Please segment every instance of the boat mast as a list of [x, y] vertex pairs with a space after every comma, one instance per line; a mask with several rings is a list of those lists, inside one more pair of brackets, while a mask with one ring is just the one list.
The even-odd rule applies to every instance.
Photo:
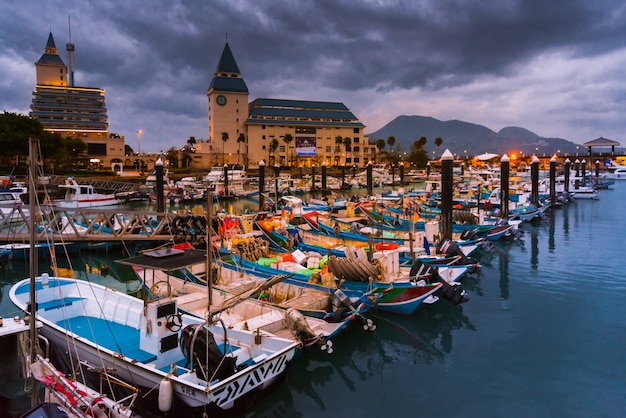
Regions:
[[212, 264], [212, 242], [211, 238], [212, 220], [211, 208], [212, 204], [212, 193], [209, 191], [207, 194], [207, 216], [206, 239], [207, 241], [206, 246], [207, 250], [206, 261], [206, 274], [207, 284], [208, 298], [207, 317], [210, 323], [212, 320], [211, 316], [212, 296], [212, 282], [213, 278], [212, 271], [213, 273]]
[[[37, 184], [37, 162], [38, 160], [36, 142], [36, 138], [29, 138], [29, 155], [30, 159], [29, 166], [29, 225], [30, 261], [29, 265], [30, 279], [29, 293], [30, 299], [30, 309], [29, 334], [30, 338], [29, 345], [29, 358], [32, 363], [35, 360], [37, 339], [36, 318], [35, 278], [37, 274], [37, 257], [35, 245], [37, 240], [35, 224], [37, 192], [36, 186]], [[31, 389], [31, 406], [36, 405], [38, 396], [37, 381], [31, 376], [32, 381], [34, 386]]]

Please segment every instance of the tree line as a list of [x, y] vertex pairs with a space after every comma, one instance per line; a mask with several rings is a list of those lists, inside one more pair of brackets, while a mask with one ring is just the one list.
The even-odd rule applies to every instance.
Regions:
[[[393, 136], [389, 136], [386, 140], [381, 138], [381, 139], [376, 140], [375, 144], [380, 156], [387, 145], [390, 150], [386, 152], [387, 161], [392, 164], [398, 164], [401, 160], [405, 160], [417, 166], [426, 166], [429, 159], [428, 155], [424, 148], [428, 140], [425, 136], [422, 136], [411, 144], [409, 153], [405, 158], [395, 151], [396, 138]], [[434, 140], [434, 144], [439, 148], [443, 143], [443, 139], [437, 136]]]
[[2, 151], [0, 159], [0, 167], [12, 167], [20, 171], [22, 167], [26, 170], [26, 163], [29, 153], [29, 138], [38, 138], [40, 145], [39, 151], [46, 171], [53, 173], [55, 169], [62, 169], [69, 168], [78, 162], [77, 156], [86, 156], [87, 145], [79, 138], [68, 137], [64, 138], [60, 134], [45, 131], [40, 121], [32, 117], [5, 111], [0, 116], [0, 147]]

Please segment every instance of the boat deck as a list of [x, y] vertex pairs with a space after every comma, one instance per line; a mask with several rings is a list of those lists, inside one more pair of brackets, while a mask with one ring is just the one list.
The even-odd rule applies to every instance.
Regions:
[[139, 348], [140, 338], [140, 330], [130, 326], [110, 322], [99, 318], [84, 316], [78, 316], [56, 322], [58, 325], [75, 333], [86, 340], [93, 341], [105, 348], [115, 352], [121, 353], [125, 356], [143, 363], [147, 363], [156, 360], [156, 356], [144, 351]]

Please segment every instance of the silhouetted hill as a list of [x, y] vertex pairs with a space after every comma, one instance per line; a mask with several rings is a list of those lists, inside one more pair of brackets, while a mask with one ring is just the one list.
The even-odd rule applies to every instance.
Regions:
[[[446, 121], [441, 121], [431, 117], [402, 115], [396, 118], [377, 131], [367, 134], [371, 143], [381, 138], [386, 140], [390, 136], [394, 136], [396, 140], [396, 152], [409, 152], [412, 143], [424, 135], [428, 139], [425, 148], [429, 155], [440, 155], [446, 148], [459, 156], [470, 155], [476, 155], [487, 152], [499, 154], [509, 153], [539, 154], [570, 153], [575, 153], [579, 145], [561, 138], [548, 138], [542, 137], [526, 129], [518, 127], [505, 127], [497, 133], [484, 126], [456, 120]], [[435, 137], [440, 137], [444, 140], [441, 146], [437, 147], [434, 143]]]

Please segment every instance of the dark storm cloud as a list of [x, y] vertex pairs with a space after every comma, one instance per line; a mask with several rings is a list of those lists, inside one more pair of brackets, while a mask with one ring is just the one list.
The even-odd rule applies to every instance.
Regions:
[[[582, 64], [623, 49], [626, 41], [626, 10], [621, 1], [574, 1], [560, 2], [531, 0], [486, 2], [466, 1], [184, 1], [159, 2], [123, 1], [62, 2], [58, 1], [11, 3], [1, 0], [3, 13], [0, 17], [0, 60], [7, 61], [23, 60], [0, 73], [4, 78], [27, 79], [28, 91], [20, 94], [12, 85], [0, 84], [2, 108], [27, 110], [35, 78], [33, 62], [41, 55], [50, 28], [66, 64], [67, 16], [71, 15], [77, 84], [106, 88], [112, 130], [131, 136], [140, 126], [148, 135], [170, 135], [181, 141], [190, 135], [206, 137], [207, 115], [206, 92], [227, 38], [253, 98], [258, 96], [337, 101], [356, 100], [348, 104], [362, 118], [378, 112], [361, 104], [374, 102], [382, 96], [405, 92], [405, 97], [414, 100], [418, 91], [427, 100], [453, 88], [463, 95], [467, 87], [490, 78], [501, 81], [493, 85], [491, 96], [506, 85], [502, 80], [510, 78], [511, 93], [534, 82], [525, 78], [530, 63], [549, 54], [560, 54], [564, 62], [543, 64], [549, 72], [552, 66], [568, 67], [567, 60], [581, 59]], [[606, 106], [614, 108], [623, 104], [624, 88], [607, 90]], [[508, 114], [524, 114], [518, 108]], [[412, 108], [397, 113], [412, 114]], [[169, 144], [172, 138], [159, 138]], [[167, 122], [163, 130], [155, 127]], [[397, 96], [395, 106], [402, 107]], [[464, 119], [463, 113], [454, 118]]]

